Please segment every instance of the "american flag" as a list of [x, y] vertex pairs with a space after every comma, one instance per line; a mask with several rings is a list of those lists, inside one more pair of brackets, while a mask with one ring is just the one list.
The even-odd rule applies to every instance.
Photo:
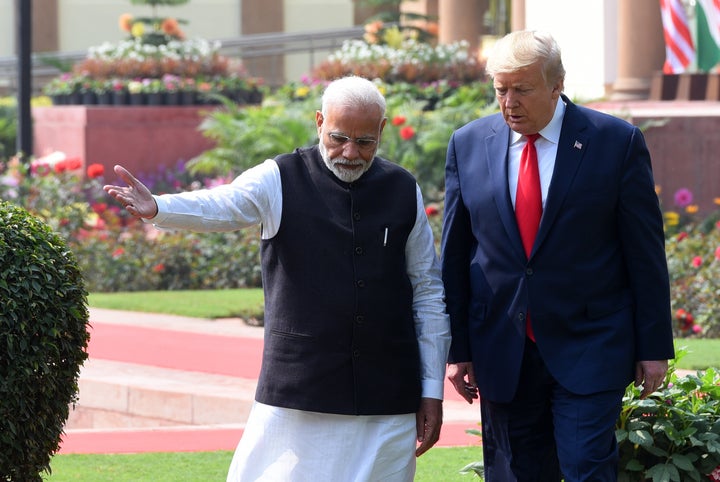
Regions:
[[666, 59], [663, 68], [663, 72], [667, 74], [673, 74], [685, 72], [695, 59], [695, 49], [688, 24], [687, 15], [682, 0], [660, 0], [660, 4], [666, 49]]

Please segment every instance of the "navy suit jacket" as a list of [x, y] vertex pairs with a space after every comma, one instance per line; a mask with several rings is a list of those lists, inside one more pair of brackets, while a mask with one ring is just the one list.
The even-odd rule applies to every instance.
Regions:
[[530, 312], [537, 345], [549, 371], [561, 385], [573, 393], [586, 394], [625, 387], [634, 377], [635, 361], [674, 358], [670, 309], [669, 279], [665, 255], [662, 216], [654, 186], [649, 153], [639, 129], [618, 118], [575, 105], [563, 96], [566, 105], [555, 165], [537, 237], [529, 260], [524, 253], [508, 188], [508, 147], [511, 131], [500, 114], [477, 119], [455, 131], [449, 143], [446, 166], [446, 189], [442, 247], [443, 276], [453, 336], [449, 363], [472, 362], [481, 397], [500, 402], [509, 401], [515, 395], [525, 342], [525, 315]]

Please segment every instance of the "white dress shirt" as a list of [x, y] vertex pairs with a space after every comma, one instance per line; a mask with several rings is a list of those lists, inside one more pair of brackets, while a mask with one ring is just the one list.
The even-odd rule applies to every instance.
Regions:
[[[551, 121], [538, 133], [542, 136], [535, 141], [542, 194], [542, 204], [544, 208], [555, 164], [555, 160], [565, 111], [565, 105], [561, 98], [557, 103], [555, 111]], [[508, 185], [513, 205], [515, 205], [520, 159], [522, 151], [527, 141], [524, 135], [511, 130], [508, 165]]]

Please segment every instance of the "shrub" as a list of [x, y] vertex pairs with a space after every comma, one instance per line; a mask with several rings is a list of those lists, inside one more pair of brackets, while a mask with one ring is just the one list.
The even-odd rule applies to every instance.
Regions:
[[645, 400], [639, 398], [640, 390], [631, 384], [627, 388], [623, 401], [623, 407], [616, 430], [620, 456], [619, 469], [619, 482], [626, 482], [646, 480], [667, 481], [701, 480], [720, 468], [720, 374], [714, 367], [702, 372], [678, 377], [674, 370], [674, 363], [686, 353], [681, 349], [672, 363], [663, 388]]
[[63, 428], [69, 413], [69, 405], [77, 400], [79, 370], [87, 355], [85, 350], [89, 339], [88, 327], [87, 295], [77, 262], [64, 241], [45, 224], [25, 210], [5, 202], [0, 202], [1, 221], [0, 238], [0, 352], [0, 479], [14, 481], [41, 481], [40, 472], [50, 471], [50, 458], [58, 449]]
[[720, 223], [718, 219], [720, 212], [709, 215], [703, 222], [686, 224], [676, 228], [676, 233], [670, 235], [666, 241], [666, 249], [671, 285], [672, 305], [674, 320], [674, 333], [676, 337], [701, 337], [716, 338], [720, 336], [720, 254]]

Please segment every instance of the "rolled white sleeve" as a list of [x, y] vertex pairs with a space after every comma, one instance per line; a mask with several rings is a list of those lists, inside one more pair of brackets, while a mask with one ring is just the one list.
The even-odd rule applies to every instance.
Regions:
[[444, 299], [444, 292], [439, 261], [435, 250], [434, 237], [425, 212], [421, 191], [417, 186], [417, 214], [415, 226], [411, 232], [406, 245], [407, 272], [413, 287], [413, 309], [421, 362], [422, 396], [428, 398], [443, 399], [445, 370], [451, 337], [449, 318], [446, 313]]

